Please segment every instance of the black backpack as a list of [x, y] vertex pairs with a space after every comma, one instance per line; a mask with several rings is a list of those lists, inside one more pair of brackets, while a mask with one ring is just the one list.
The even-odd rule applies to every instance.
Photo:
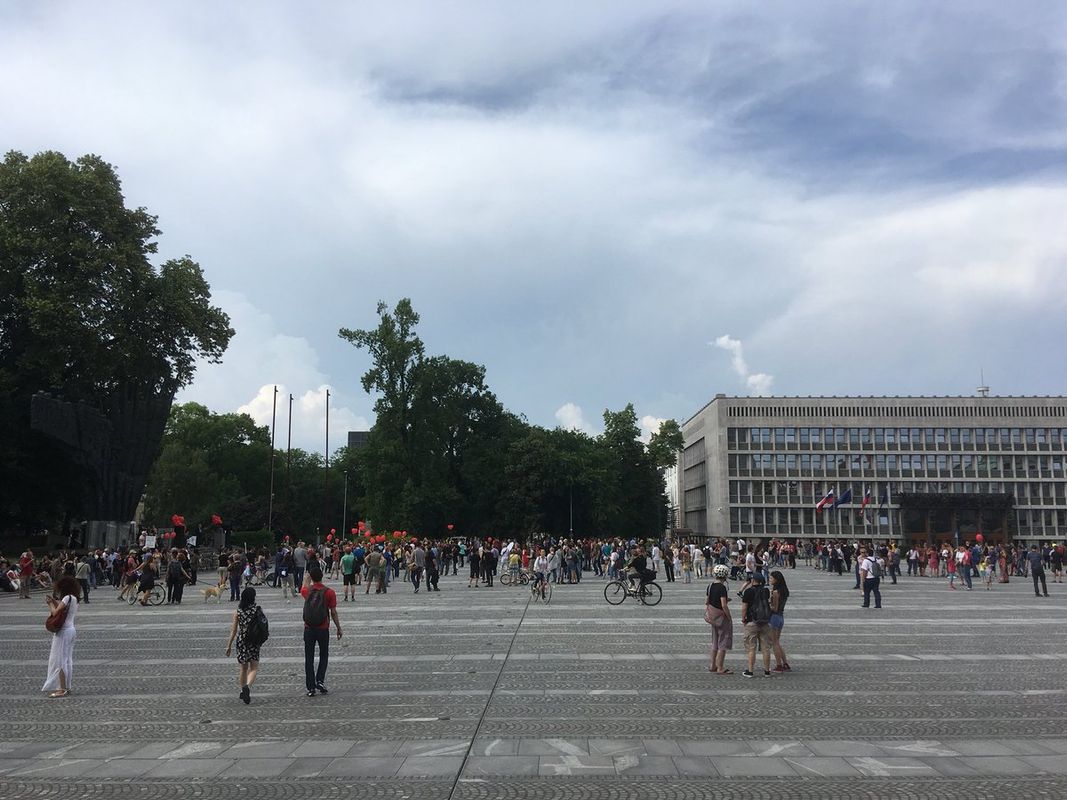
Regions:
[[759, 586], [756, 591], [753, 600], [748, 609], [750, 621], [758, 625], [764, 625], [769, 623], [771, 614], [769, 602], [769, 592], [765, 587]]
[[325, 594], [326, 589], [309, 588], [309, 592], [304, 604], [303, 613], [303, 619], [306, 625], [315, 628], [320, 627], [326, 623], [328, 618], [328, 611], [326, 607]]
[[870, 558], [870, 567], [868, 573], [868, 577], [875, 578], [880, 578], [882, 575], [882, 571], [881, 566], [877, 558]]
[[261, 607], [257, 605], [253, 617], [249, 622], [245, 634], [245, 640], [251, 647], [260, 647], [269, 639], [269, 628], [268, 621]]

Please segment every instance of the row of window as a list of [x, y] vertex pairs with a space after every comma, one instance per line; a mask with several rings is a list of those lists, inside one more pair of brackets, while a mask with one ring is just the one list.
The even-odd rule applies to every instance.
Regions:
[[753, 427], [749, 428], [728, 428], [727, 435], [728, 449], [743, 449], [753, 446], [775, 445], [780, 447], [797, 446], [830, 446], [855, 449], [875, 447], [899, 447], [905, 449], [917, 447], [959, 446], [963, 448], [1000, 446], [1010, 448], [1019, 445], [1060, 447], [1067, 444], [1067, 428], [913, 428], [775, 427]]
[[[934, 481], [874, 482], [864, 485], [837, 484], [824, 481], [792, 481], [730, 480], [729, 485], [729, 503], [808, 503], [813, 506], [832, 489], [840, 496], [850, 488], [852, 492], [851, 508], [858, 508], [862, 503], [864, 492], [869, 488], [871, 493], [869, 507], [879, 507], [884, 504], [891, 505], [901, 492], [931, 494], [1013, 494], [1017, 505], [1067, 505], [1067, 482]], [[704, 487], [686, 491], [687, 508], [690, 497], [699, 499]]]
[[[1064, 476], [1067, 458], [1064, 454], [1019, 456], [955, 454], [758, 453], [748, 454], [730, 454], [726, 463], [730, 475], [764, 474], [863, 475], [897, 477], [905, 472], [928, 477], [948, 476], [955, 477], [1028, 477], [1059, 478]], [[698, 467], [692, 467], [692, 475], [702, 474]], [[690, 480], [690, 471], [686, 471], [686, 479]]]
[[915, 405], [868, 406], [807, 406], [789, 405], [733, 406], [728, 409], [728, 417], [800, 418], [841, 417], [999, 417], [1042, 417], [1067, 416], [1067, 406], [1024, 405], [1018, 406], [991, 405], [984, 402], [980, 406]]
[[[836, 535], [841, 529], [874, 532], [898, 527], [912, 533], [926, 530], [951, 531], [954, 524], [964, 531], [986, 530], [990, 532], [1003, 529], [1004, 515], [991, 512], [952, 515], [948, 512], [909, 512], [887, 511], [862, 517], [857, 514], [836, 516], [832, 518], [817, 514], [810, 508], [753, 507], [749, 508], [731, 508], [729, 517], [731, 531], [751, 533], [783, 533], [791, 531], [816, 530], [827, 535]], [[1016, 525], [1023, 530], [1040, 528], [1067, 533], [1067, 510], [1040, 510], [1024, 509], [1014, 511]]]

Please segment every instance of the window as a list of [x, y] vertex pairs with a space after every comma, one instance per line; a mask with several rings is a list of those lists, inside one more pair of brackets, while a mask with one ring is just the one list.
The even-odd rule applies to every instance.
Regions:
[[787, 445], [796, 444], [796, 428], [785, 428], [785, 442]]
[[890, 473], [895, 473], [897, 469], [897, 465], [898, 457], [896, 454], [889, 454], [886, 458], [886, 464], [887, 468]]
[[949, 431], [949, 440], [952, 445], [959, 445], [961, 440], [960, 433], [960, 429], [956, 428], [950, 428]]
[[912, 443], [910, 432], [911, 429], [903, 428], [899, 430], [900, 445], [904, 448], [910, 447]]
[[1031, 446], [1035, 445], [1036, 439], [1036, 430], [1032, 428], [1027, 428], [1024, 432], [1024, 436], [1026, 445]]
[[870, 447], [872, 440], [872, 430], [869, 428], [863, 428], [859, 430], [860, 438], [860, 442], [863, 447]]
[[800, 428], [799, 431], [800, 438], [800, 442], [801, 446], [805, 446], [809, 445], [811, 440], [810, 433], [811, 429], [807, 428]]
[[785, 442], [785, 428], [774, 428], [774, 442], [776, 446], [784, 446]]
[[935, 443], [938, 445], [942, 445], [946, 444], [946, 429], [942, 428], [934, 429]]
[[859, 445], [859, 429], [851, 428], [848, 431], [848, 443], [850, 449], [858, 449]]
[[963, 446], [968, 447], [972, 445], [973, 439], [973, 433], [972, 429], [967, 428], [965, 429], [961, 429], [960, 434], [961, 442]]
[[[889, 428], [884, 430], [884, 441], [886, 445], [892, 446], [896, 444], [896, 428]], [[877, 431], [876, 433], [876, 442], [877, 440]]]

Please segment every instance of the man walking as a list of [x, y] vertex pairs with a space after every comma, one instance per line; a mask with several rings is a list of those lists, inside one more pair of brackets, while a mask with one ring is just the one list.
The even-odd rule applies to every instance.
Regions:
[[414, 585], [414, 593], [419, 593], [421, 579], [425, 564], [426, 555], [424, 550], [420, 544], [416, 544], [411, 556], [410, 577], [411, 581]]
[[867, 554], [864, 549], [860, 549], [857, 561], [864, 596], [862, 607], [869, 609], [871, 594], [874, 594], [876, 610], [881, 608], [880, 580], [884, 567], [884, 561], [875, 554]]
[[[1027, 555], [1034, 586], [1035, 596], [1041, 596], [1048, 597], [1043, 555], [1035, 543]], [[1038, 585], [1040, 581], [1041, 592], [1038, 591]]]
[[[308, 581], [301, 589], [301, 595], [305, 600], [303, 612], [304, 626], [305, 676], [308, 698], [317, 694], [328, 694], [325, 682], [329, 652], [329, 624], [332, 617], [336, 630], [337, 640], [342, 638], [342, 630], [336, 608], [337, 600], [335, 591], [322, 585], [322, 572], [318, 562], [313, 562], [307, 569]], [[319, 652], [319, 662], [316, 670], [315, 661], [315, 649], [317, 644]]]
[[344, 548], [344, 554], [340, 560], [340, 567], [344, 590], [344, 601], [350, 601], [350, 591], [353, 601], [355, 596], [356, 570], [356, 556], [353, 554], [351, 546], [346, 544]]
[[293, 558], [293, 577], [296, 586], [303, 587], [304, 576], [307, 565], [307, 552], [305, 543], [301, 540], [297, 545], [292, 554]]

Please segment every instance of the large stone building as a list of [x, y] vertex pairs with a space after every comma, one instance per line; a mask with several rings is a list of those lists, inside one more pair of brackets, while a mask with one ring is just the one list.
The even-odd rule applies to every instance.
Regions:
[[[903, 541], [971, 540], [980, 531], [990, 540], [1050, 541], [1067, 538], [1067, 397], [716, 397], [683, 425], [684, 445], [678, 468], [679, 528], [697, 538], [722, 536], [891, 538]], [[831, 490], [839, 504], [817, 512], [816, 506]], [[839, 503], [850, 490], [851, 502]]]

